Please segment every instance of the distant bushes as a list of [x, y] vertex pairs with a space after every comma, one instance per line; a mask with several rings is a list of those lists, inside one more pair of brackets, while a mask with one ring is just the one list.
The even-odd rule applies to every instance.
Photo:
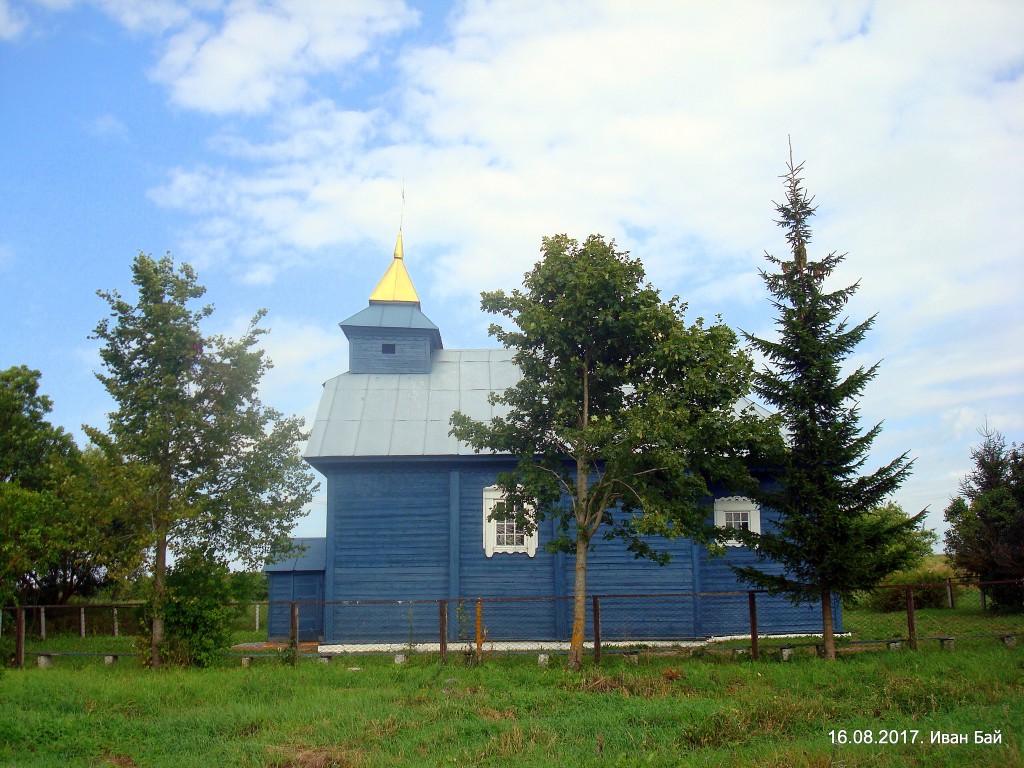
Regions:
[[[915, 608], [948, 608], [948, 588], [947, 579], [951, 576], [947, 568], [923, 567], [918, 569], [895, 573], [883, 580], [878, 588], [866, 594], [860, 603], [873, 610], [887, 612], [906, 610], [906, 596], [905, 587], [913, 586]], [[962, 587], [955, 584], [952, 587], [954, 602], [962, 592]]]

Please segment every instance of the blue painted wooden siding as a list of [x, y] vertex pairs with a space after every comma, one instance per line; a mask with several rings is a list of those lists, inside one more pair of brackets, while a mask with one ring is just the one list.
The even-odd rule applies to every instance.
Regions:
[[274, 572], [269, 574], [268, 598], [271, 603], [268, 618], [268, 637], [275, 640], [287, 639], [290, 634], [290, 602], [307, 603], [299, 606], [299, 640], [304, 641], [318, 641], [324, 637], [324, 613], [321, 606], [315, 604], [324, 601], [324, 571], [310, 572], [294, 571], [296, 572]]
[[[329, 500], [327, 600], [342, 601], [463, 599], [462, 626], [458, 626], [457, 604], [450, 609], [450, 638], [466, 632], [477, 597], [561, 597], [572, 593], [575, 557], [550, 553], [544, 548], [554, 533], [550, 521], [540, 524], [537, 555], [495, 553], [490, 559], [484, 554], [482, 492], [508, 464], [495, 459], [465, 460], [352, 462], [328, 469]], [[726, 598], [684, 596], [658, 599], [657, 605], [607, 599], [602, 602], [602, 630], [605, 638], [677, 638], [746, 633], [750, 628], [745, 586], [739, 584], [728, 565], [756, 561], [755, 553], [732, 547], [725, 558], [707, 559], [707, 551], [687, 540], [657, 542], [674, 555], [671, 563], [664, 567], [632, 557], [620, 541], [599, 538], [588, 558], [588, 594], [741, 592]], [[325, 631], [327, 642], [407, 642], [436, 640], [438, 616], [436, 603], [405, 602], [401, 605], [336, 606], [329, 608]], [[492, 640], [567, 639], [572, 608], [568, 601], [529, 602], [485, 602], [485, 624]], [[820, 630], [820, 617], [813, 606], [794, 606], [783, 598], [758, 596], [760, 630], [764, 632]], [[762, 525], [772, 524], [766, 512]]]
[[[339, 468], [332, 474], [335, 490], [328, 513], [334, 516], [332, 533], [328, 542], [328, 562], [331, 600], [340, 601], [403, 600], [435, 600], [448, 597], [449, 474], [433, 466], [382, 463]], [[330, 606], [327, 622], [327, 642], [370, 642], [374, 641], [405, 642], [410, 639], [432, 640], [437, 632], [437, 606], [430, 604], [400, 606]]]
[[[551, 525], [542, 522], [538, 530], [538, 548], [533, 558], [525, 553], [495, 553], [489, 559], [485, 554], [483, 544], [483, 489], [494, 484], [497, 473], [514, 465], [510, 463], [484, 469], [464, 468], [459, 470], [459, 562], [461, 571], [458, 578], [462, 598], [489, 597], [555, 597], [559, 575], [555, 570], [563, 566], [564, 558], [554, 556], [544, 548], [551, 538]], [[490, 638], [508, 640], [564, 637], [567, 631], [559, 622], [558, 606], [552, 601], [508, 601], [485, 603], [485, 622]]]
[[[349, 352], [349, 372], [356, 373], [429, 373], [431, 369], [431, 347], [429, 334], [415, 330], [404, 331], [390, 329], [386, 331], [374, 331], [368, 332], [350, 331]], [[395, 350], [393, 354], [384, 354], [381, 346], [386, 344], [394, 345]]]

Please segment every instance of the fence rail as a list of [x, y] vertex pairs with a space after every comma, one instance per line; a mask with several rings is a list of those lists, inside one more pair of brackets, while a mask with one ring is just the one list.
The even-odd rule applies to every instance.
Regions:
[[[262, 628], [297, 651], [300, 641], [317, 641], [317, 656], [370, 653], [432, 653], [444, 658], [458, 652], [478, 661], [487, 653], [556, 652], [567, 648], [573, 610], [572, 597], [478, 598], [443, 600], [368, 600], [325, 602], [263, 602], [246, 604], [243, 625], [258, 632]], [[768, 651], [820, 644], [821, 622], [800, 624], [786, 599], [759, 590], [706, 593], [591, 595], [587, 602], [586, 647], [599, 662], [603, 652], [631, 653], [643, 648], [682, 648], [716, 643], [756, 658]], [[922, 641], [935, 640], [950, 648], [956, 639], [995, 637], [1010, 645], [1024, 632], [1024, 613], [1000, 610], [991, 597], [1024, 589], [1024, 581], [982, 582], [950, 579], [940, 583], [882, 587], [844, 609], [837, 625], [839, 646], [877, 646], [917, 648]], [[113, 603], [100, 605], [28, 606], [0, 609], [0, 639], [15, 635], [14, 665], [24, 665], [28, 637], [38, 645], [54, 635], [103, 636], [136, 635], [144, 617], [142, 603]], [[324, 623], [344, 628], [344, 637], [321, 643]], [[48, 651], [42, 648], [26, 652], [39, 656], [76, 655], [74, 651]], [[131, 655], [113, 650], [94, 655]]]

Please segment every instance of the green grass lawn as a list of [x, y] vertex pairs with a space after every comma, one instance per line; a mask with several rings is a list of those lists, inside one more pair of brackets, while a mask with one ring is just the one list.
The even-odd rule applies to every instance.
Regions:
[[[734, 660], [726, 656], [641, 656], [637, 667], [614, 655], [581, 674], [566, 672], [558, 655], [547, 669], [538, 668], [535, 656], [490, 656], [482, 666], [467, 666], [459, 655], [442, 667], [435, 657], [419, 656], [398, 667], [390, 657], [340, 657], [327, 666], [310, 659], [293, 668], [269, 659], [249, 668], [234, 665], [204, 670], [145, 670], [129, 659], [107, 668], [100, 660], [59, 660], [52, 669], [5, 670], [0, 678], [0, 766], [243, 766], [285, 768], [472, 765], [491, 766], [950, 766], [1021, 766], [1024, 728], [1024, 649], [1003, 647], [998, 640], [977, 640], [964, 649], [857, 653], [830, 664], [804, 653], [791, 662]], [[931, 733], [974, 735], [975, 731], [1001, 732], [1001, 745], [931, 743]], [[834, 744], [838, 739], [876, 741], [895, 735], [900, 744]]]

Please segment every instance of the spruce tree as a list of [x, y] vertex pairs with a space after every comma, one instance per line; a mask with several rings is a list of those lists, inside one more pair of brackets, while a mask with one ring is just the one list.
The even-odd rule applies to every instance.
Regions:
[[924, 512], [900, 522], [872, 513], [907, 478], [912, 463], [905, 453], [869, 475], [859, 474], [882, 425], [860, 432], [857, 399], [877, 373], [878, 364], [844, 374], [843, 365], [872, 326], [875, 316], [853, 326], [842, 315], [859, 282], [840, 290], [826, 291], [825, 282], [846, 256], [832, 252], [816, 262], [807, 256], [815, 207], [802, 182], [803, 164], [794, 165], [791, 152], [785, 179], [786, 201], [775, 206], [792, 255], [789, 261], [765, 254], [775, 271], [760, 270], [776, 311], [777, 340], [743, 334], [766, 359], [766, 367], [755, 376], [754, 391], [782, 416], [788, 447], [778, 459], [778, 483], [758, 492], [758, 501], [782, 514], [778, 524], [758, 534], [743, 532], [737, 537], [755, 548], [760, 559], [784, 565], [784, 572], [756, 567], [734, 567], [741, 579], [799, 602], [820, 602], [826, 658], [835, 658], [833, 598], [876, 586], [880, 579], [911, 561], [913, 533], [920, 527]]
[[950, 527], [945, 535], [946, 551], [951, 563], [956, 569], [980, 580], [999, 583], [986, 585], [985, 591], [1000, 609], [1024, 609], [1024, 447], [1016, 444], [1007, 445], [1005, 437], [986, 425], [981, 431], [984, 442], [970, 453], [975, 466], [960, 485], [960, 496], [952, 500], [945, 512], [945, 518]]

